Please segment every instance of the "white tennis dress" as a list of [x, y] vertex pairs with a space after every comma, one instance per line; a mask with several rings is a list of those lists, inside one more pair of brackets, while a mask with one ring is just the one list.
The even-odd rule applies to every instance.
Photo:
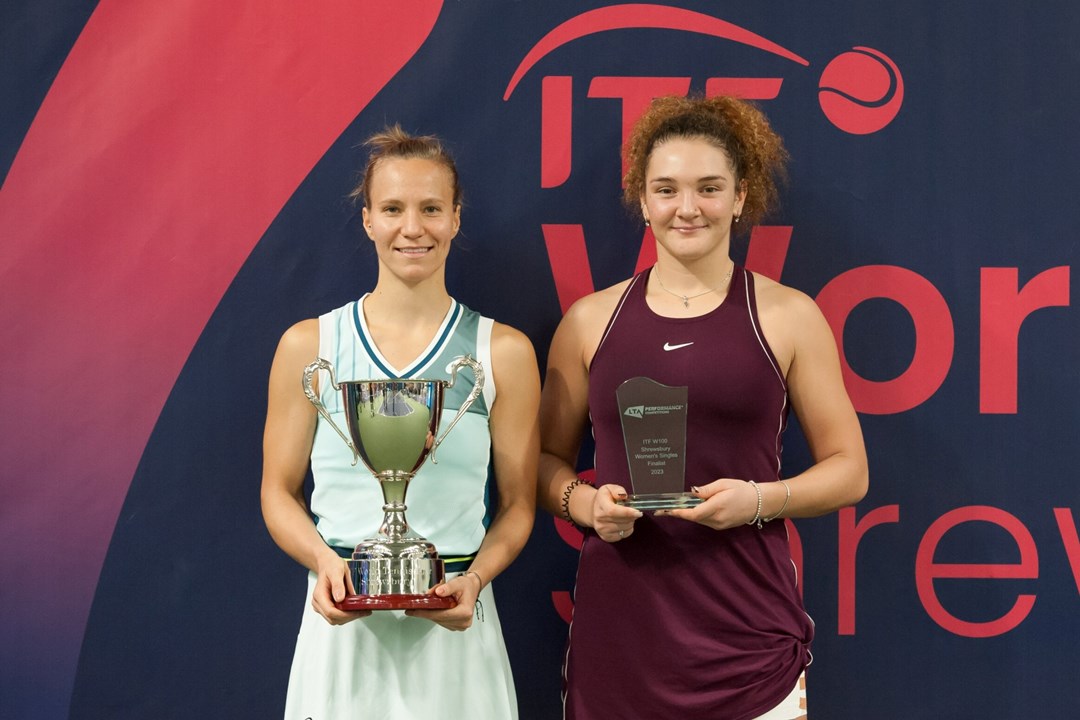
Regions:
[[[310, 573], [306, 605], [296, 645], [286, 703], [285, 720], [368, 720], [449, 717], [501, 720], [518, 718], [515, 688], [490, 584], [481, 592], [472, 628], [455, 633], [427, 620], [407, 617], [400, 611], [381, 611], [342, 626], [332, 626], [310, 606], [316, 575]], [[431, 345], [408, 368], [395, 368], [379, 353], [364, 321], [361, 299], [320, 317], [320, 356], [333, 364], [337, 381], [397, 378], [448, 380], [450, 363], [468, 353], [487, 370], [484, 391], [436, 451], [437, 464], [428, 459], [410, 484], [406, 499], [408, 524], [435, 545], [448, 566], [448, 578], [464, 570], [481, 543], [493, 511], [488, 502], [492, 477], [488, 410], [496, 399], [491, 370], [490, 341], [493, 322], [454, 300]], [[329, 546], [347, 550], [376, 533], [383, 519], [381, 488], [362, 463], [352, 466], [352, 453], [334, 430], [319, 417], [311, 457], [314, 486], [310, 504], [320, 533]], [[440, 434], [445, 430], [474, 386], [471, 369], [461, 368], [454, 386], [445, 395]], [[325, 372], [319, 374], [320, 398], [339, 427], [346, 428], [340, 394], [334, 391]]]

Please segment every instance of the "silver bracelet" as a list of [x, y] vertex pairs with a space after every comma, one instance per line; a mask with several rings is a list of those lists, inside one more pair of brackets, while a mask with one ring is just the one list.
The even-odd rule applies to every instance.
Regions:
[[786, 509], [791, 497], [791, 492], [790, 487], [785, 479], [778, 481], [785, 486], [786, 492], [786, 496], [782, 507], [773, 515], [767, 518], [763, 518], [763, 522], [770, 522], [780, 517], [780, 516]]
[[753, 487], [757, 494], [757, 510], [753, 519], [745, 524], [750, 525], [757, 525], [758, 529], [762, 529], [761, 513], [763, 502], [762, 494], [760, 489], [755, 481], [749, 479], [748, 483]]

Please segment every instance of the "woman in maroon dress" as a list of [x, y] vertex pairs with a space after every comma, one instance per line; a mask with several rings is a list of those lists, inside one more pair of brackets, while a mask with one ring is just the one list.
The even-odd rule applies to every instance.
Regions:
[[[737, 266], [730, 257], [732, 231], [759, 222], [777, 198], [775, 178], [783, 173], [786, 156], [781, 140], [756, 106], [731, 98], [692, 99], [671, 97], [654, 100], [626, 142], [625, 199], [656, 236], [657, 264], [636, 277], [581, 299], [567, 312], [552, 341], [541, 407], [542, 449], [539, 494], [542, 506], [585, 529], [565, 670], [565, 718], [579, 720], [639, 717], [790, 720], [805, 716], [804, 668], [809, 664], [813, 624], [803, 609], [784, 525], [781, 518], [818, 516], [859, 501], [867, 490], [867, 464], [859, 422], [844, 387], [834, 338], [819, 309], [807, 295]], [[688, 388], [685, 488], [703, 501], [694, 507], [651, 513], [617, 504], [631, 488], [616, 388], [633, 377], [647, 377], [665, 385]], [[793, 477], [781, 476], [781, 442], [790, 409], [794, 409], [813, 456], [813, 466]], [[590, 419], [596, 444], [596, 487], [577, 478], [574, 465]]]

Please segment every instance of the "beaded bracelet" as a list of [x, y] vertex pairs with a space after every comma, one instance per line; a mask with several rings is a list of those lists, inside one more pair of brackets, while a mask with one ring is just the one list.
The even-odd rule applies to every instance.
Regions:
[[757, 525], [758, 529], [762, 529], [761, 513], [763, 504], [763, 499], [761, 491], [756, 482], [750, 479], [748, 483], [753, 487], [757, 494], [757, 509], [754, 518], [745, 524], [750, 525]]
[[564, 490], [563, 496], [561, 504], [561, 508], [563, 519], [572, 524], [576, 524], [570, 514], [569, 505], [570, 497], [574, 489], [579, 485], [592, 485], [588, 481], [579, 477], [568, 484]]
[[790, 487], [786, 480], [779, 480], [785, 486], [786, 492], [786, 496], [782, 506], [775, 514], [770, 517], [761, 519], [764, 522], [770, 522], [780, 517], [787, 507], [791, 497], [791, 492]]

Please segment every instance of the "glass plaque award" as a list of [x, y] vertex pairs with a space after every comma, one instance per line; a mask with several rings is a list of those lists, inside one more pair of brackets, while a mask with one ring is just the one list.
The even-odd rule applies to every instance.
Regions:
[[655, 510], [689, 507], [699, 504], [703, 500], [684, 490], [687, 408], [688, 388], [667, 386], [645, 377], [635, 377], [624, 382], [616, 391], [632, 488], [629, 497], [618, 503], [641, 510]]

